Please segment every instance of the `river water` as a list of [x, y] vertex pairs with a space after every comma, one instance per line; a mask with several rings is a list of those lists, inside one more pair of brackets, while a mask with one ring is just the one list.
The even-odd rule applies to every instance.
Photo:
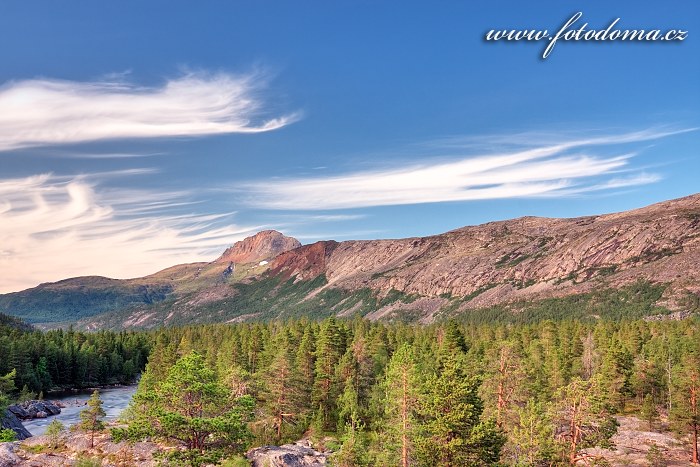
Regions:
[[[55, 416], [23, 421], [22, 423], [32, 435], [43, 435], [47, 427], [54, 419], [58, 419], [67, 428], [79, 422], [79, 413], [86, 408], [84, 404], [91, 395], [92, 391], [88, 392], [76, 393], [60, 397], [47, 397], [46, 399], [52, 401], [59, 401], [64, 403], [67, 407], [61, 409], [61, 413]], [[100, 397], [103, 402], [103, 408], [106, 413], [105, 421], [115, 420], [128, 405], [137, 387], [135, 384], [130, 386], [126, 386], [106, 388], [100, 389]]]

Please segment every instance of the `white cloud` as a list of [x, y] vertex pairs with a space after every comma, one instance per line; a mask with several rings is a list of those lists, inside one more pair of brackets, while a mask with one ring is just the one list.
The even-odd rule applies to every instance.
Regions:
[[0, 180], [0, 272], [0, 293], [24, 289], [42, 282], [89, 274], [97, 274], [118, 278], [139, 277], [179, 263], [213, 260], [226, 246], [258, 230], [258, 226], [236, 226], [224, 222], [231, 214], [181, 214], [175, 209], [188, 203], [186, 192], [157, 193], [144, 190], [97, 191], [94, 183], [109, 174], [68, 178], [46, 174], [25, 178]]
[[0, 151], [29, 147], [111, 139], [192, 136], [231, 133], [254, 133], [278, 129], [294, 121], [299, 115], [293, 114], [269, 118], [263, 104], [261, 92], [266, 80], [258, 74], [235, 76], [224, 74], [189, 74], [180, 78], [170, 80], [160, 87], [143, 87], [121, 81], [82, 82], [41, 79], [8, 82], [0, 88]]
[[[603, 156], [591, 154], [595, 146], [605, 146], [638, 142], [661, 138], [689, 130], [673, 131], [645, 131], [578, 139], [550, 141], [549, 145], [533, 147], [532, 140], [499, 138], [500, 141], [529, 148], [492, 155], [464, 157], [457, 160], [428, 163], [408, 163], [404, 167], [357, 172], [332, 176], [290, 178], [253, 182], [244, 186], [250, 205], [260, 208], [286, 210], [322, 210], [425, 203], [544, 196], [564, 196], [592, 191], [607, 190], [655, 182], [660, 178], [655, 174], [637, 174], [623, 179], [614, 177], [618, 172], [640, 171], [629, 166], [633, 155]], [[579, 154], [571, 154], [572, 150], [579, 150]]]

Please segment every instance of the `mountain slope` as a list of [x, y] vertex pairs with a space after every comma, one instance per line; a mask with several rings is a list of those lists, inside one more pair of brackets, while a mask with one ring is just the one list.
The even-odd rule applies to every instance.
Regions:
[[0, 336], [6, 334], [16, 331], [25, 332], [29, 332], [34, 330], [32, 326], [17, 318], [0, 313]]
[[[273, 239], [243, 240], [212, 263], [177, 266], [145, 279], [118, 282], [125, 286], [137, 284], [172, 288], [158, 300], [113, 307], [108, 312], [83, 318], [78, 325], [88, 328], [146, 327], [201, 322], [283, 318], [296, 316], [361, 315], [373, 319], [394, 319], [429, 322], [449, 316], [506, 318], [510, 315], [547, 317], [562, 309], [588, 316], [633, 314], [638, 316], [697, 306], [700, 295], [700, 194], [627, 212], [571, 219], [555, 219], [528, 217], [467, 227], [435, 236], [394, 240], [324, 241], [302, 246], [285, 239], [279, 255]], [[275, 251], [267, 257], [259, 252], [259, 244]], [[231, 259], [253, 260], [247, 265], [231, 264]], [[36, 298], [37, 289], [19, 293]], [[42, 296], [40, 300], [47, 302], [50, 296]]]
[[[53, 283], [47, 283], [23, 291], [0, 295], [0, 312], [20, 317], [32, 323], [69, 323], [98, 314], [118, 310], [130, 310], [140, 306], [151, 306], [177, 296], [215, 287], [230, 277], [241, 277], [254, 272], [258, 261], [263, 258], [271, 259], [281, 252], [301, 245], [297, 240], [275, 231], [264, 231], [233, 245], [217, 261], [210, 263], [194, 263], [175, 266], [143, 278], [120, 280], [96, 276], [72, 278]], [[246, 263], [256, 262], [253, 266]]]
[[286, 277], [311, 278], [324, 273], [330, 287], [354, 290], [365, 287], [386, 293], [391, 290], [423, 297], [457, 296], [470, 298], [468, 306], [474, 308], [525, 299], [562, 296], [588, 292], [601, 286], [618, 287], [641, 280], [671, 284], [673, 295], [684, 292], [697, 293], [700, 289], [700, 196], [696, 195], [623, 213], [571, 219], [555, 219], [528, 217], [464, 228], [431, 237], [394, 240], [327, 242], [306, 246], [278, 256], [270, 265], [271, 273]]

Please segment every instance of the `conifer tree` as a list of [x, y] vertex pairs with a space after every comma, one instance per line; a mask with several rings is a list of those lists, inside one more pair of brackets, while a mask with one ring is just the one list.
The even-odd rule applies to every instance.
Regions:
[[519, 407], [516, 411], [516, 420], [508, 435], [509, 441], [506, 448], [509, 453], [509, 457], [516, 465], [527, 465], [531, 466], [542, 465], [547, 462], [552, 462], [556, 454], [554, 439], [554, 424], [546, 404], [529, 399], [524, 407]]
[[394, 455], [393, 462], [404, 467], [408, 467], [414, 457], [413, 446], [413, 441], [417, 434], [417, 424], [416, 414], [418, 407], [420, 382], [413, 350], [408, 344], [403, 344], [393, 354], [387, 368], [385, 387], [386, 398], [384, 402], [385, 414], [382, 428], [386, 430], [388, 437], [387, 447]]
[[647, 393], [644, 398], [643, 403], [641, 409], [641, 414], [643, 419], [648, 422], [649, 430], [652, 431], [654, 422], [658, 419], [659, 414], [655, 403], [652, 395]]
[[624, 408], [624, 404], [627, 397], [631, 393], [630, 381], [633, 359], [630, 353], [620, 345], [619, 341], [614, 340], [603, 358], [598, 378], [597, 384], [606, 398], [606, 402], [616, 409], [620, 410]]
[[87, 403], [87, 408], [80, 413], [80, 428], [90, 433], [91, 447], [94, 447], [94, 439], [95, 433], [102, 431], [104, 428], [103, 418], [106, 414], [102, 406], [103, 402], [100, 398], [99, 391], [95, 389]]
[[338, 415], [338, 427], [337, 431], [341, 433], [348, 430], [355, 430], [360, 422], [360, 412], [358, 396], [352, 379], [347, 379], [345, 383], [344, 388], [337, 401]]
[[64, 425], [57, 419], [54, 419], [48, 426], [46, 430], [45, 434], [49, 441], [50, 446], [55, 449], [61, 444], [62, 439], [65, 429]]
[[478, 395], [479, 379], [466, 373], [467, 363], [462, 355], [454, 358], [446, 359], [439, 374], [430, 376], [426, 382], [420, 405], [420, 414], [422, 421], [419, 435], [416, 439], [416, 454], [423, 464], [430, 465], [453, 466], [488, 465], [498, 462], [501, 449], [505, 441], [504, 436], [493, 420], [481, 421], [483, 405]]
[[[132, 418], [125, 435], [132, 439], [142, 439], [147, 436], [153, 436], [171, 441], [182, 443], [186, 449], [182, 452], [174, 450], [173, 455], [182, 456], [192, 465], [218, 461], [227, 452], [240, 452], [247, 444], [250, 434], [246, 424], [251, 417], [254, 403], [250, 396], [234, 397], [231, 392], [218, 378], [215, 371], [207, 365], [204, 357], [193, 350], [191, 353], [182, 357], [168, 370], [164, 380], [137, 392], [132, 403], [141, 410], [132, 411]], [[114, 430], [122, 437], [124, 433]]]
[[305, 328], [295, 356], [295, 366], [299, 373], [305, 398], [309, 399], [311, 395], [311, 390], [314, 385], [315, 363], [316, 359], [315, 354], [315, 338], [313, 329], [309, 324]]
[[674, 428], [682, 435], [690, 435], [692, 463], [696, 464], [700, 463], [700, 454], [698, 450], [698, 440], [700, 433], [700, 353], [690, 352], [684, 356], [681, 364], [677, 366], [673, 381], [673, 402], [670, 417]]
[[16, 372], [14, 369], [5, 375], [0, 377], [0, 414], [4, 414], [5, 411], [10, 400], [9, 396], [11, 392], [15, 390], [15, 380]]
[[320, 428], [325, 430], [334, 428], [336, 424], [336, 400], [338, 392], [336, 373], [336, 366], [344, 352], [344, 342], [343, 337], [335, 319], [330, 318], [323, 323], [318, 336], [315, 355], [316, 359], [315, 366], [315, 378], [312, 396], [313, 403], [318, 410], [317, 419], [321, 424]]
[[569, 384], [558, 391], [559, 405], [556, 412], [560, 417], [557, 424], [561, 428], [557, 435], [562, 444], [562, 448], [568, 461], [574, 466], [578, 461], [588, 459], [589, 455], [582, 453], [582, 450], [591, 447], [612, 447], [610, 440], [617, 430], [617, 422], [611, 414], [604, 398], [595, 380], [584, 381], [579, 378], [574, 378]]
[[270, 365], [263, 374], [264, 386], [262, 397], [264, 401], [263, 410], [270, 421], [275, 431], [275, 441], [279, 442], [282, 437], [283, 428], [285, 424], [294, 424], [301, 414], [304, 400], [304, 393], [302, 389], [302, 381], [293, 363], [286, 341], [280, 347]]
[[522, 384], [525, 375], [521, 359], [511, 342], [506, 341], [487, 352], [484, 364], [486, 376], [480, 390], [484, 400], [490, 401], [486, 405], [485, 412], [491, 416], [495, 416], [496, 421], [499, 426], [507, 431], [513, 410], [517, 403], [525, 399], [526, 388]]

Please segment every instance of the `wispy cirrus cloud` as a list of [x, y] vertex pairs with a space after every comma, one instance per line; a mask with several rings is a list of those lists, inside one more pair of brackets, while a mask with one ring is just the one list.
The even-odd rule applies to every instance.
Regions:
[[230, 133], [255, 133], [279, 129], [298, 119], [299, 113], [270, 117], [262, 93], [266, 80], [259, 73], [237, 76], [222, 73], [216, 74], [193, 73], [165, 82], [162, 86], [146, 87], [119, 80], [107, 80], [88, 82], [39, 79], [7, 82], [0, 87], [0, 151], [39, 146], [75, 143], [113, 139], [195, 136]]
[[42, 282], [89, 274], [96, 274], [119, 278], [138, 277], [178, 263], [211, 260], [232, 243], [258, 230], [260, 226], [242, 226], [231, 223], [232, 213], [191, 213], [182, 209], [192, 202], [187, 191], [161, 192], [137, 189], [98, 190], [96, 184], [107, 177], [120, 175], [103, 173], [77, 177], [64, 177], [47, 174], [11, 179], [0, 179], [0, 270], [13, 273], [0, 275], [0, 293], [19, 290]]
[[[509, 148], [495, 154], [444, 158], [422, 158], [424, 162], [409, 162], [398, 168], [359, 171], [344, 174], [254, 181], [243, 186], [249, 205], [260, 208], [282, 210], [326, 210], [427, 203], [526, 197], [569, 196], [594, 191], [609, 190], [657, 182], [661, 176], [632, 165], [633, 153], [611, 156], [596, 155], [596, 147], [635, 143], [657, 139], [692, 130], [643, 130], [634, 132], [568, 139], [543, 138], [548, 144], [537, 146], [537, 138], [523, 134], [513, 138], [501, 137], [480, 140], [479, 144], [492, 148], [505, 146]], [[441, 150], [448, 146], [451, 151], [469, 145], [474, 141], [451, 140], [449, 144], [441, 143]]]

